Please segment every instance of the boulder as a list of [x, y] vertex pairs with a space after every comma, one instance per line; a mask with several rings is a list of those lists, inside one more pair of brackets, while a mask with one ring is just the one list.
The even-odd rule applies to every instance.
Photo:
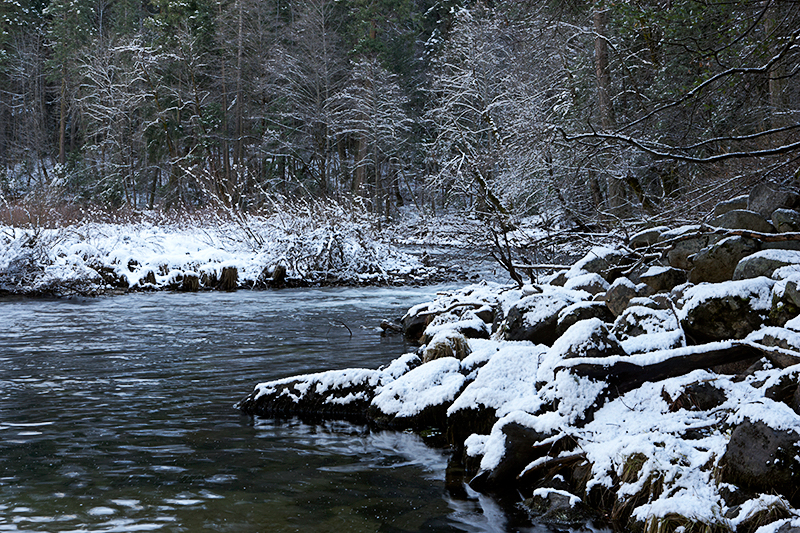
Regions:
[[420, 429], [431, 427], [445, 429], [447, 424], [446, 411], [463, 389], [467, 381], [462, 372], [460, 361], [453, 357], [444, 357], [421, 365], [404, 374], [397, 379], [381, 387], [371, 402], [367, 411], [368, 420], [378, 426], [399, 429], [413, 428]]
[[746, 419], [734, 428], [725, 452], [720, 461], [720, 482], [733, 484], [752, 490], [765, 493], [778, 493], [784, 496], [794, 505], [800, 504], [800, 433], [793, 429], [783, 429], [771, 427], [763, 422]]
[[670, 291], [676, 286], [686, 283], [687, 279], [686, 271], [672, 267], [652, 266], [644, 273], [639, 276], [640, 281], [648, 286], [653, 294], [664, 291]]
[[571, 326], [579, 321], [593, 318], [597, 318], [604, 322], [609, 323], [614, 322], [614, 315], [604, 301], [586, 301], [573, 304], [561, 310], [558, 317], [557, 326], [557, 334], [559, 337]]
[[458, 360], [462, 360], [471, 353], [469, 342], [465, 336], [460, 332], [456, 330], [443, 330], [435, 335], [425, 347], [423, 351], [422, 362], [427, 363], [434, 360], [446, 357], [453, 357]]
[[771, 218], [773, 212], [777, 209], [787, 208], [792, 209], [800, 206], [800, 195], [795, 191], [779, 184], [767, 182], [756, 185], [750, 192], [748, 200], [748, 210], [756, 212], [767, 218]]
[[772, 326], [763, 328], [754, 332], [747, 336], [746, 341], [754, 343], [769, 348], [778, 348], [778, 350], [768, 350], [767, 356], [773, 365], [780, 368], [787, 368], [800, 363], [800, 333], [795, 332], [785, 328]]
[[570, 278], [589, 273], [598, 274], [602, 276], [606, 281], [611, 282], [616, 276], [615, 271], [622, 265], [630, 263], [630, 258], [623, 252], [617, 249], [602, 247], [594, 247], [582, 258], [573, 265], [565, 274], [566, 278]]
[[741, 259], [760, 250], [758, 241], [744, 237], [734, 236], [722, 240], [699, 251], [692, 260], [694, 266], [688, 277], [689, 281], [696, 284], [703, 282], [716, 283], [731, 280], [738, 264]]
[[502, 326], [504, 340], [528, 340], [535, 343], [550, 345], [558, 338], [556, 327], [560, 311], [572, 304], [586, 299], [589, 295], [584, 292], [572, 291], [561, 289], [531, 295], [520, 300], [511, 307]]
[[629, 304], [630, 300], [635, 297], [642, 296], [647, 296], [650, 292], [649, 287], [645, 284], [636, 285], [627, 278], [622, 277], [615, 280], [606, 292], [603, 299], [608, 307], [615, 316], [619, 316]]
[[795, 264], [800, 265], [800, 252], [796, 251], [786, 250], [769, 249], [760, 251], [749, 255], [741, 259], [738, 263], [733, 273], [732, 279], [737, 280], [753, 278], [761, 276], [771, 277], [774, 271], [782, 267]]
[[712, 241], [712, 236], [707, 234], [692, 235], [699, 230], [699, 226], [683, 226], [683, 227], [673, 230], [662, 235], [662, 240], [667, 240], [675, 238], [680, 239], [672, 243], [666, 254], [669, 266], [680, 269], [686, 270], [690, 270], [692, 267], [691, 257], [702, 249], [708, 246]]
[[648, 307], [634, 305], [628, 307], [619, 315], [615, 321], [611, 331], [617, 339], [622, 340], [637, 336], [676, 330], [680, 330], [680, 325], [675, 314], [671, 309], [667, 310], [655, 309]]
[[733, 210], [743, 210], [748, 208], [748, 201], [749, 195], [742, 195], [719, 203], [714, 208], [712, 216], [715, 218]]
[[610, 284], [601, 276], [595, 273], [587, 273], [569, 279], [565, 282], [564, 287], [571, 290], [583, 290], [593, 295], [598, 294], [607, 290]]
[[771, 308], [769, 316], [771, 322], [775, 325], [783, 327], [791, 320], [800, 315], [800, 291], [798, 288], [798, 281], [794, 280], [787, 280], [776, 283], [773, 289], [773, 296]]
[[769, 221], [762, 214], [748, 210], [733, 210], [724, 214], [709, 221], [709, 225], [721, 228], [746, 230], [755, 232], [766, 233], [774, 233], [775, 229]]
[[779, 233], [796, 232], [800, 232], [800, 212], [788, 209], [776, 209], [772, 214], [772, 221], [773, 225]]
[[526, 510], [530, 516], [540, 522], [565, 526], [584, 526], [593, 515], [580, 498], [565, 490], [549, 488], [539, 488], [534, 490], [533, 496], [525, 500], [521, 504], [522, 508]]
[[629, 245], [632, 248], [640, 248], [650, 246], [659, 242], [663, 233], [669, 230], [669, 228], [665, 226], [661, 226], [652, 228], [641, 231], [635, 234], [630, 238]]
[[761, 277], [750, 280], [735, 281], [713, 284], [702, 284], [687, 289], [683, 296], [682, 307], [679, 315], [682, 326], [688, 337], [698, 342], [708, 342], [732, 339], [742, 339], [762, 326], [771, 308], [773, 280]]

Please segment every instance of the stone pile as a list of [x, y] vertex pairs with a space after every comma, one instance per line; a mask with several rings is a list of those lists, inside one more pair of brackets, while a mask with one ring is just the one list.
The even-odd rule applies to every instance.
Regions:
[[454, 453], [453, 466], [476, 491], [522, 493], [531, 516], [559, 523], [579, 522], [598, 513], [633, 531], [693, 531], [800, 532], [800, 376], [800, 194], [765, 183], [747, 195], [719, 204], [703, 225], [647, 228], [616, 248], [596, 248], [570, 268], [553, 274], [547, 283], [519, 288], [473, 286], [411, 309], [402, 320], [405, 335], [422, 347], [382, 370], [335, 371], [262, 384], [237, 406], [247, 414], [263, 416], [342, 416], [389, 428], [440, 429]]

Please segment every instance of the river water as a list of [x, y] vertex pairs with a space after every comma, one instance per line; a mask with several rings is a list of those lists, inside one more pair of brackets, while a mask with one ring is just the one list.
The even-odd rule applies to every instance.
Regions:
[[296, 374], [348, 367], [378, 368], [408, 350], [400, 337], [382, 337], [376, 327], [382, 318], [395, 318], [413, 304], [430, 299], [436, 288], [422, 288], [341, 288], [223, 293], [143, 293], [114, 297], [49, 300], [13, 298], [0, 300], [0, 531], [96, 531], [343, 532], [548, 531], [544, 528], [521, 525], [515, 513], [504, 511], [494, 500], [470, 492], [448, 491], [444, 484], [448, 452], [426, 446], [415, 433], [372, 430], [342, 421], [311, 425], [295, 420], [252, 420], [231, 407], [259, 382]]

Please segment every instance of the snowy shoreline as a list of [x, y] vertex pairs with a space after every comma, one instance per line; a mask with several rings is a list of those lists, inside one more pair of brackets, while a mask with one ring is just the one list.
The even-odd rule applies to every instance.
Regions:
[[235, 407], [252, 416], [356, 419], [374, 426], [439, 433], [453, 451], [450, 476], [481, 492], [517, 495], [533, 519], [563, 525], [582, 525], [592, 518], [608, 521], [621, 530], [665, 533], [692, 532], [798, 533], [800, 524], [800, 259], [798, 230], [775, 222], [769, 233], [729, 223], [724, 213], [709, 227], [654, 228], [631, 237], [626, 247], [597, 247], [573, 265], [536, 284], [515, 287], [486, 282], [441, 294], [433, 301], [412, 307], [403, 318], [404, 335], [421, 346], [383, 368], [330, 371], [261, 383]]
[[231, 290], [253, 288], [350, 285], [426, 284], [466, 278], [463, 272], [453, 272], [436, 265], [424, 265], [418, 257], [381, 242], [357, 225], [304, 225], [298, 228], [279, 227], [272, 219], [252, 218], [246, 226], [231, 222], [223, 224], [156, 224], [145, 222], [124, 224], [92, 222], [68, 225], [57, 229], [28, 229], [0, 225], [0, 293], [36, 296], [94, 295], [146, 290]]

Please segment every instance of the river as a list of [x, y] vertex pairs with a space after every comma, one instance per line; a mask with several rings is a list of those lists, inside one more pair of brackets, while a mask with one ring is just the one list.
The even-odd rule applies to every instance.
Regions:
[[408, 350], [400, 336], [382, 337], [376, 327], [382, 318], [396, 318], [413, 304], [430, 299], [437, 288], [340, 288], [224, 293], [140, 293], [114, 297], [49, 300], [10, 298], [0, 301], [0, 531], [76, 532], [81, 531], [356, 532], [549, 531], [542, 527], [525, 526], [516, 513], [503, 510], [493, 499], [470, 492], [448, 491], [444, 484], [448, 452], [427, 446], [412, 432], [372, 431], [363, 426], [340, 422], [306, 424], [296, 420], [251, 420], [231, 407], [252, 390], [257, 382], [303, 373], [350, 367], [378, 368]]

